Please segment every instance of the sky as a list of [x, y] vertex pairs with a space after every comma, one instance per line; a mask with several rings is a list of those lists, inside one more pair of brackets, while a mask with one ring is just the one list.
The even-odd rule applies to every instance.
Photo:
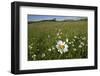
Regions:
[[73, 16], [59, 16], [47, 15], [28, 15], [28, 21], [34, 21], [47, 20], [51, 20], [55, 18], [57, 18], [55, 19], [59, 21], [66, 20], [78, 20], [86, 17]]

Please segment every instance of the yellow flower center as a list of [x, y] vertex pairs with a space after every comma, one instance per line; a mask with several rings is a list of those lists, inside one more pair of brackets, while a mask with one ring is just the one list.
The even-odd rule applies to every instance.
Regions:
[[58, 46], [62, 49], [64, 49], [64, 45], [60, 45]]

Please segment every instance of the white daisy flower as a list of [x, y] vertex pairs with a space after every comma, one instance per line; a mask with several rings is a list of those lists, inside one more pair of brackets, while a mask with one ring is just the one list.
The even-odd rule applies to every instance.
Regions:
[[48, 50], [49, 51], [51, 51], [50, 47]]
[[42, 57], [45, 57], [45, 53], [44, 54], [43, 52]]
[[82, 40], [86, 40], [86, 37], [83, 37]]
[[32, 57], [35, 61], [36, 59], [36, 54], [32, 55]]
[[50, 38], [50, 35], [48, 35], [48, 38]]
[[58, 36], [61, 34], [57, 33], [57, 37]]
[[76, 51], [76, 48], [73, 48], [73, 51]]
[[32, 48], [32, 46], [30, 44], [29, 47], [30, 51]]
[[79, 43], [84, 46], [84, 43], [83, 42]]
[[71, 45], [74, 47], [74, 44]]
[[79, 48], [82, 48], [82, 45], [79, 45]]
[[71, 42], [68, 43], [71, 44]]
[[35, 57], [36, 55], [37, 54], [32, 55]]
[[57, 43], [56, 47], [58, 50], [58, 52], [62, 53], [60, 54], [67, 52], [68, 52], [68, 46], [69, 45], [65, 44], [66, 43], [61, 40], [60, 39]]
[[56, 50], [55, 49], [52, 45], [52, 50]]
[[68, 38], [66, 38], [66, 42], [68, 42]]
[[61, 39], [61, 36], [58, 36], [59, 39]]
[[75, 41], [75, 39], [72, 40]]
[[77, 36], [74, 36], [74, 38], [77, 38]]

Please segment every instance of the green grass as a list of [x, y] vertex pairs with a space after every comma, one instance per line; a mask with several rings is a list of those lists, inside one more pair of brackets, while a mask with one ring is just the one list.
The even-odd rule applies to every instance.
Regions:
[[[77, 21], [61, 22], [52, 22], [46, 21], [44, 22], [39, 22], [28, 24], [28, 59], [29, 61], [34, 60], [47, 60], [64, 59], [73, 59], [86, 58], [88, 57], [87, 54], [88, 53], [87, 48], [88, 47], [87, 44], [87, 35], [88, 27], [87, 29], [88, 25], [87, 27], [87, 21]], [[59, 52], [57, 46], [56, 48], [57, 43], [60, 39], [63, 43], [64, 41], [67, 46], [68, 44], [68, 51], [66, 52], [62, 52], [64, 53]], [[67, 43], [66, 40], [66, 39], [68, 39]]]

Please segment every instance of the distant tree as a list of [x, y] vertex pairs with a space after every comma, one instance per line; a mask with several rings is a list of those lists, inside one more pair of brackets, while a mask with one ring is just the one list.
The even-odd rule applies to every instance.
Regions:
[[82, 18], [84, 19], [80, 19], [80, 21], [87, 21], [89, 19], [86, 18]]
[[53, 21], [56, 21], [56, 18], [54, 18]]

